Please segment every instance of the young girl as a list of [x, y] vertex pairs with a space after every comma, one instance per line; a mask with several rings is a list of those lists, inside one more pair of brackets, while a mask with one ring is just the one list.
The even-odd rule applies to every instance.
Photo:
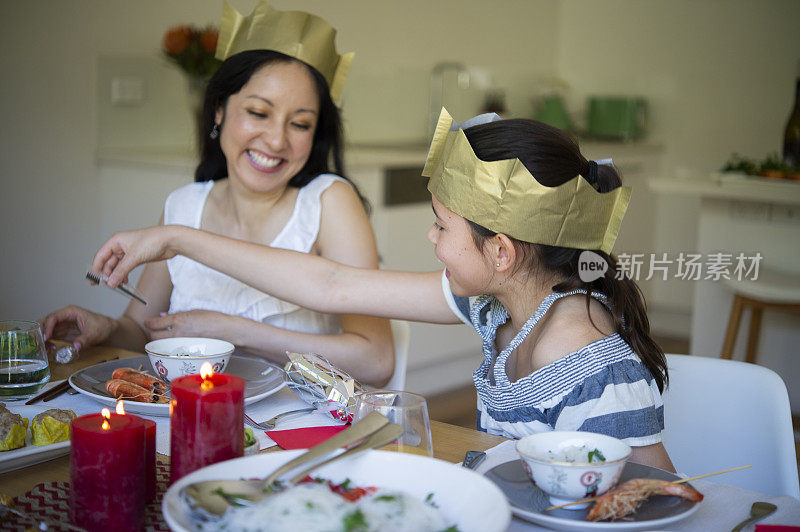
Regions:
[[[615, 279], [615, 260], [610, 254], [631, 190], [623, 187], [613, 166], [585, 160], [574, 140], [554, 128], [532, 120], [502, 120], [485, 114], [459, 126], [443, 111], [423, 174], [428, 176], [435, 222], [427, 235], [446, 268], [443, 274], [379, 271], [349, 267], [320, 258], [272, 249], [180, 227], [166, 226], [115, 234], [96, 254], [92, 267], [109, 275], [109, 284], [116, 285], [138, 264], [184, 254], [281, 298], [324, 312], [350, 312], [436, 323], [469, 323], [482, 338], [483, 360], [473, 377], [478, 391], [478, 429], [513, 438], [548, 430], [582, 430], [605, 433], [623, 439], [634, 448], [632, 460], [674, 471], [661, 440], [664, 411], [660, 394], [668, 382], [664, 353], [651, 338], [642, 295], [631, 279]], [[579, 268], [581, 250], [592, 250], [610, 266], [599, 279], [583, 282]]]

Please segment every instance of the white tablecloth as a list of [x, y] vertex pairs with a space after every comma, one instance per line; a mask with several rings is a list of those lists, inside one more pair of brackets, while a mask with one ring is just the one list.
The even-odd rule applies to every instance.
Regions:
[[[728, 531], [748, 517], [752, 503], [758, 501], [771, 502], [779, 508], [775, 513], [759, 521], [760, 524], [800, 525], [800, 500], [790, 496], [770, 496], [706, 480], [691, 481], [693, 486], [705, 496], [695, 513], [683, 520], [674, 523], [664, 530], [686, 532], [705, 532]], [[475, 469], [482, 474], [500, 464], [520, 458], [515, 450], [513, 441], [508, 441], [488, 450], [486, 459]], [[546, 531], [550, 529], [514, 517], [508, 531], [513, 532]], [[743, 532], [754, 531], [754, 525], [743, 528]]]

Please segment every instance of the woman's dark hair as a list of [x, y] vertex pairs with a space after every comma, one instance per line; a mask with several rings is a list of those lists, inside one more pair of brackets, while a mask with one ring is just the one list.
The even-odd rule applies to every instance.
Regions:
[[201, 159], [195, 171], [195, 181], [219, 180], [228, 176], [227, 162], [220, 145], [219, 136], [212, 139], [210, 134], [215, 124], [217, 109], [224, 108], [230, 96], [239, 92], [257, 70], [268, 64], [296, 62], [305, 66], [312, 75], [319, 102], [319, 114], [310, 155], [304, 167], [289, 181], [289, 185], [300, 188], [306, 185], [318, 175], [331, 171], [331, 162], [333, 172], [349, 181], [368, 210], [368, 205], [356, 186], [345, 175], [342, 153], [343, 142], [342, 124], [338, 108], [331, 99], [327, 82], [317, 70], [292, 57], [273, 50], [249, 50], [233, 55], [224, 61], [209, 81], [206, 88], [201, 121], [197, 132]]
[[[522, 265], [532, 272], [543, 272], [563, 279], [551, 288], [557, 292], [567, 292], [578, 289], [587, 290], [586, 303], [588, 314], [592, 291], [599, 292], [607, 296], [616, 331], [636, 352], [653, 375], [660, 391], [664, 390], [668, 383], [666, 359], [662, 350], [651, 336], [644, 297], [636, 283], [626, 276], [617, 280], [617, 262], [614, 256], [598, 250], [592, 250], [606, 260], [609, 266], [604, 276], [589, 283], [580, 280], [578, 266], [579, 254], [584, 250], [529, 243], [512, 239], [523, 258]], [[464, 131], [475, 153], [481, 160], [492, 161], [518, 158], [540, 184], [553, 187], [561, 185], [578, 175], [589, 176], [589, 161], [581, 154], [577, 141], [557, 128], [533, 120], [521, 119], [510, 119], [474, 126]], [[608, 192], [621, 186], [621, 178], [612, 166], [598, 165], [596, 187], [599, 192]], [[497, 234], [470, 221], [476, 246], [481, 250], [485, 240]]]

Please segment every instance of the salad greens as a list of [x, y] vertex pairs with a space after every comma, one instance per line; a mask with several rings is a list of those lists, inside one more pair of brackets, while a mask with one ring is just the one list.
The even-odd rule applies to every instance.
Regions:
[[600, 450], [596, 449], [596, 448], [588, 453], [588, 463], [597, 462], [602, 462], [606, 461], [606, 459]]
[[248, 447], [257, 443], [257, 441], [251, 428], [244, 428], [244, 447]]

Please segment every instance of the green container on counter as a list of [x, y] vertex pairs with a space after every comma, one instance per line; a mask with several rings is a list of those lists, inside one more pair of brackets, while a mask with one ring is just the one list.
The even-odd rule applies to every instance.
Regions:
[[601, 97], [589, 97], [588, 102], [587, 134], [592, 137], [611, 140], [634, 140], [643, 137], [646, 130], [647, 106], [644, 98], [623, 96], [617, 97], [599, 96]]

